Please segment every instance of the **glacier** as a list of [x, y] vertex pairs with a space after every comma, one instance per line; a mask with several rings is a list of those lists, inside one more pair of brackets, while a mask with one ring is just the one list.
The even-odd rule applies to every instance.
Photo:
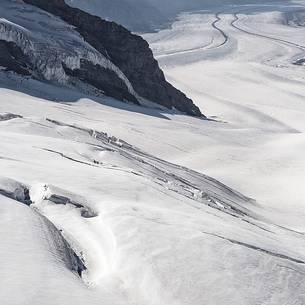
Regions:
[[[168, 79], [194, 99], [208, 116], [208, 121], [164, 109], [146, 108], [104, 96], [93, 97], [70, 87], [23, 77], [7, 71], [0, 71], [0, 230], [1, 246], [0, 297], [4, 305], [84, 305], [136, 305], [255, 305], [305, 305], [304, 177], [305, 173], [304, 143], [305, 115], [304, 67], [294, 62], [305, 57], [303, 15], [305, 2], [220, 6], [216, 9], [181, 14], [170, 28], [143, 35], [149, 42]], [[49, 17], [63, 32], [45, 34], [47, 42], [54, 35], [62, 36], [63, 59], [75, 66], [83, 56], [95, 62], [95, 51], [83, 41], [76, 32], [58, 19], [47, 14], [37, 18], [37, 24]], [[26, 18], [27, 12], [14, 16], [12, 2], [4, 0], [0, 7], [9, 7], [0, 23], [9, 35], [4, 38], [18, 43], [29, 55], [40, 50]], [[50, 77], [63, 72], [51, 66], [50, 70], [42, 65], [41, 71]], [[74, 48], [66, 48], [70, 40]], [[33, 8], [35, 15], [42, 12]]]

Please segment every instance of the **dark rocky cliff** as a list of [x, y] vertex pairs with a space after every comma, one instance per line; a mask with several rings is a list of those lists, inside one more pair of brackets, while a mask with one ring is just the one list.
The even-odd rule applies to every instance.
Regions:
[[[50, 13], [59, 17], [66, 22], [74, 26], [76, 30], [80, 33], [85, 40], [101, 53], [110, 59], [128, 78], [136, 92], [142, 97], [148, 100], [166, 107], [170, 109], [174, 108], [193, 116], [204, 117], [197, 106], [181, 92], [167, 82], [162, 71], [154, 58], [147, 42], [139, 36], [133, 34], [123, 27], [113, 22], [106, 21], [75, 8], [70, 7], [62, 0], [24, 0], [24, 2], [38, 7]], [[91, 80], [90, 84], [99, 87], [99, 78], [102, 83], [103, 76], [100, 78], [98, 74], [94, 77], [91, 70], [90, 75], [87, 74], [85, 69], [81, 70], [82, 78], [86, 78], [90, 80], [95, 79], [94, 84]], [[69, 71], [72, 75], [81, 71]]]
[[7, 71], [12, 71], [25, 76], [28, 76], [32, 74], [31, 72], [33, 68], [30, 64], [29, 58], [25, 55], [19, 47], [13, 42], [9, 42], [2, 40], [0, 40], [0, 67], [2, 67]]

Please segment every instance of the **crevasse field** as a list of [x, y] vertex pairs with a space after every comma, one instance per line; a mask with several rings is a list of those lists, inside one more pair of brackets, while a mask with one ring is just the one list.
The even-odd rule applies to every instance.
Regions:
[[305, 75], [305, 2], [283, 3], [269, 5], [225, 6], [216, 11], [203, 11], [181, 14], [169, 29], [150, 34], [144, 34], [169, 81], [188, 94], [211, 120], [202, 120], [166, 111], [129, 105], [109, 98], [91, 98], [63, 88], [0, 73], [0, 254], [2, 265], [0, 272], [0, 304], [7, 305], [286, 305], [305, 305]]

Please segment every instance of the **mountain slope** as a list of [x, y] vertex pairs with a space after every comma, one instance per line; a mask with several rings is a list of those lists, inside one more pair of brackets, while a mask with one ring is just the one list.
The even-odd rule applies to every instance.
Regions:
[[131, 30], [142, 31], [153, 30], [161, 24], [166, 23], [166, 18], [162, 15], [161, 10], [159, 10], [154, 6], [148, 3], [148, 2], [136, 0], [132, 3], [124, 0], [105, 0], [101, 1], [97, 0], [86, 1], [80, 0], [64, 0], [69, 5], [78, 8], [89, 13], [100, 17], [104, 19], [114, 21], [125, 26]]
[[[108, 304], [170, 305], [217, 304], [228, 305], [237, 304], [248, 305], [259, 304], [276, 305], [294, 300], [302, 302], [305, 298], [302, 282], [304, 278], [304, 235], [275, 225], [264, 216], [264, 209], [252, 200], [217, 181], [203, 174], [161, 159], [151, 154], [150, 141], [161, 143], [159, 147], [169, 147], [174, 140], [182, 143], [191, 138], [193, 143], [200, 141], [207, 129], [215, 129], [216, 123], [189, 117], [168, 116], [169, 120], [137, 113], [134, 105], [129, 111], [83, 99], [76, 103], [56, 103], [1, 88], [0, 92], [4, 100], [0, 104], [0, 133], [1, 137], [0, 156], [1, 171], [0, 188], [1, 215], [0, 230], [2, 244], [0, 256], [4, 266], [0, 280], [6, 288], [1, 290], [0, 295], [9, 304], [54, 305], [58, 303], [83, 305]], [[66, 242], [86, 268], [72, 268], [69, 252], [63, 251]], [[18, 79], [1, 79], [1, 83], [7, 82], [18, 83]], [[65, 89], [60, 89], [58, 93], [65, 97]], [[176, 138], [168, 141], [175, 132]], [[135, 139], [129, 143], [124, 139]], [[274, 293], [275, 286], [279, 293]]]
[[255, 1], [247, 0], [166, 0], [105, 0], [101, 1], [97, 0], [64, 0], [69, 5], [81, 9], [91, 14], [99, 16], [105, 19], [115, 21], [127, 27], [128, 29], [140, 32], [153, 32], [166, 24], [175, 18], [177, 14], [185, 11], [209, 9], [215, 9], [224, 5], [239, 5], [256, 4], [260, 3], [265, 4], [277, 2], [274, 0], [257, 0]]
[[169, 109], [174, 109], [196, 116], [202, 116], [200, 110], [183, 93], [176, 89], [167, 82], [147, 43], [140, 37], [132, 34], [121, 26], [104, 20], [68, 6], [62, 1], [23, 1], [38, 6], [42, 9], [27, 4], [17, 3], [5, 0], [2, 4], [0, 27], [0, 40], [10, 42], [12, 54], [8, 54], [8, 44], [2, 43], [3, 56], [14, 58], [17, 48], [20, 65], [13, 67], [11, 63], [7, 68], [19, 72], [24, 72], [21, 67], [28, 66], [28, 73], [37, 79], [74, 87], [92, 94], [99, 92], [118, 99], [140, 104], [158, 104]]
[[[304, 178], [305, 174], [304, 67], [294, 64], [294, 60], [303, 58], [304, 35], [302, 27], [285, 22], [285, 13], [305, 8], [285, 5], [221, 7], [215, 13], [203, 12], [184, 14], [171, 28], [147, 36], [169, 78], [206, 107], [214, 120], [203, 120], [163, 109], [143, 107], [136, 102], [128, 103], [99, 94], [92, 96], [94, 77], [87, 73], [98, 66], [114, 73], [105, 73], [109, 78], [117, 76], [126, 87], [120, 94], [131, 94], [126, 89], [129, 79], [107, 54], [94, 48], [84, 38], [71, 24], [37, 7], [3, 0], [1, 4], [1, 25], [0, 80], [0, 261], [0, 298], [4, 305], [287, 305], [305, 304]], [[295, 12], [289, 18], [295, 21]]]

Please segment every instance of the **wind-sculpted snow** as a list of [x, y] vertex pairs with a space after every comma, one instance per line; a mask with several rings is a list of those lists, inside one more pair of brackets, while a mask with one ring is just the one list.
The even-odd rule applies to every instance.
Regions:
[[133, 174], [142, 176], [151, 180], [169, 190], [176, 192], [193, 200], [197, 201], [235, 216], [243, 216], [247, 215], [247, 203], [251, 204], [251, 200], [227, 187], [221, 183], [209, 177], [183, 167], [175, 165], [154, 157], [119, 139], [113, 136], [109, 136], [105, 133], [59, 122], [47, 118], [47, 121], [59, 126], [66, 127], [64, 133], [62, 130], [61, 135], [70, 138], [74, 128], [81, 132], [74, 135], [75, 139], [78, 139], [82, 133], [91, 137], [93, 141], [89, 138], [86, 142], [91, 144], [92, 148], [88, 155], [82, 156], [88, 159], [91, 163], [85, 163], [68, 157], [71, 161], [81, 162], [90, 166], [103, 165], [105, 157], [108, 166], [112, 166], [117, 170], [121, 170], [117, 165], [118, 163], [124, 165], [128, 164], [131, 168]]
[[[65, 263], [66, 266], [69, 270], [77, 272], [80, 277], [83, 271], [87, 269], [86, 268], [83, 263], [80, 259], [75, 253], [68, 242], [63, 238], [61, 232], [55, 228], [55, 226], [46, 219], [39, 214], [38, 215], [42, 222], [44, 224], [42, 225], [47, 227], [52, 240], [55, 244], [55, 248], [62, 257], [61, 258]], [[35, 198], [32, 200], [30, 192], [29, 187], [21, 183], [8, 178], [0, 177], [0, 201], [5, 202], [3, 196], [12, 200], [32, 207]], [[31, 214], [35, 215], [38, 214], [34, 212]], [[14, 205], [13, 202], [10, 204]]]
[[[107, 226], [99, 223], [101, 218], [90, 207], [86, 206], [86, 199], [53, 186], [40, 183], [33, 185], [30, 192], [33, 203], [33, 207], [50, 220], [60, 230], [74, 250], [82, 260], [86, 267], [86, 273], [82, 273], [83, 279], [89, 284], [96, 284], [100, 278], [112, 272], [112, 263], [115, 253], [115, 242], [111, 232]], [[97, 216], [97, 220], [93, 219]]]
[[[305, 297], [301, 284], [305, 272], [304, 235], [281, 227], [265, 217], [264, 209], [254, 201], [214, 179], [190, 169], [163, 160], [107, 132], [90, 127], [96, 119], [98, 126], [103, 125], [93, 114], [106, 106], [93, 103], [89, 107], [59, 105], [30, 98], [26, 108], [6, 103], [6, 110], [16, 114], [16, 106], [21, 110], [18, 115], [23, 118], [1, 122], [0, 129], [2, 142], [0, 156], [10, 156], [11, 160], [0, 159], [2, 172], [16, 180], [1, 180], [0, 188], [5, 190], [4, 196], [21, 200], [9, 194], [17, 194], [16, 189], [26, 189], [30, 200], [30, 210], [51, 222], [78, 259], [79, 264], [72, 268], [63, 268], [57, 275], [51, 274], [54, 281], [65, 281], [65, 293], [60, 288], [57, 292], [57, 300], [65, 300], [66, 290], [74, 294], [74, 286], [79, 285], [77, 277], [71, 277], [66, 272], [82, 274], [83, 286], [77, 289], [78, 300], [73, 297], [74, 304], [97, 304], [102, 301], [108, 304], [198, 304], [216, 301], [230, 305], [233, 299], [236, 303], [251, 305], [255, 302], [261, 302], [266, 298], [273, 298], [268, 305], [292, 299], [301, 300]], [[32, 304], [52, 304], [51, 291], [45, 289], [49, 284], [50, 277], [45, 278], [22, 269], [22, 280], [40, 281], [45, 296], [31, 297]], [[49, 117], [29, 116], [32, 107], [38, 110], [38, 114], [47, 110]], [[280, 287], [283, 292], [274, 297], [272, 287]], [[37, 285], [33, 285], [26, 295], [33, 295], [37, 290]], [[221, 290], [225, 283], [233, 283], [226, 291]], [[87, 110], [92, 111], [92, 119], [86, 119]], [[35, 267], [38, 273], [45, 265], [41, 263]], [[13, 145], [17, 141], [22, 149], [22, 153]], [[42, 250], [47, 246], [39, 240]], [[46, 259], [50, 254], [40, 254]], [[30, 221], [29, 216], [21, 216]], [[13, 207], [18, 202], [12, 201]], [[55, 249], [60, 250], [55, 242]], [[74, 115], [78, 123], [73, 120]]]
[[86, 199], [81, 197], [70, 194], [66, 194], [67, 192], [56, 187], [44, 184], [40, 184], [31, 189], [31, 200], [35, 203], [40, 202], [45, 200], [57, 205], [65, 205], [63, 206], [69, 205], [69, 206], [80, 210], [80, 216], [87, 218], [95, 217], [98, 215], [95, 213], [86, 206]]
[[2, 262], [0, 273], [0, 299], [6, 301], [6, 305], [26, 304], [35, 305], [71, 304], [76, 305], [280, 305], [305, 305], [305, 279], [304, 186], [304, 66], [292, 64], [303, 55], [297, 45], [304, 46], [304, 36], [301, 27], [286, 25], [284, 12], [299, 8], [275, 5], [218, 7], [216, 11], [182, 15], [170, 29], [147, 35], [166, 70], [166, 76], [208, 107], [211, 120], [204, 120], [121, 102], [105, 97], [90, 98], [63, 87], [55, 86], [5, 72], [0, 72], [0, 175], [4, 177], [0, 179], [0, 258]]

